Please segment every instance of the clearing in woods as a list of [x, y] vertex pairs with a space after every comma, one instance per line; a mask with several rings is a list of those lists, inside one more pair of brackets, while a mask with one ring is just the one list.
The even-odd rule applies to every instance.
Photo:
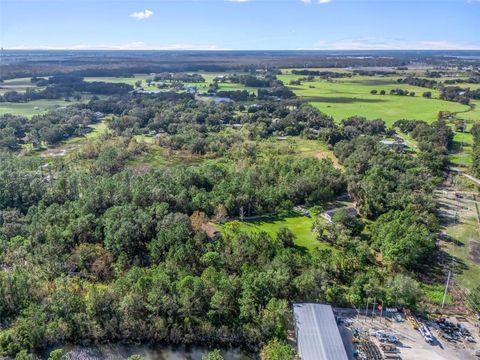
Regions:
[[311, 229], [312, 223], [312, 219], [293, 211], [269, 216], [265, 216], [259, 217], [254, 220], [241, 222], [237, 221], [230, 222], [221, 226], [222, 231], [230, 231], [228, 230], [243, 231], [248, 233], [257, 232], [265, 232], [275, 239], [275, 237], [279, 229], [283, 227], [288, 228], [295, 236], [295, 240], [294, 242], [296, 246], [312, 251], [318, 248], [329, 248], [328, 244], [318, 241]]

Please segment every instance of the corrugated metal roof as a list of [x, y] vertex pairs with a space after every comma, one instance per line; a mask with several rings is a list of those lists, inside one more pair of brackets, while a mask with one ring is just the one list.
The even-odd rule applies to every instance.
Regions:
[[332, 310], [331, 305], [315, 304], [309, 304], [293, 304], [297, 342], [300, 358], [303, 360], [349, 360]]

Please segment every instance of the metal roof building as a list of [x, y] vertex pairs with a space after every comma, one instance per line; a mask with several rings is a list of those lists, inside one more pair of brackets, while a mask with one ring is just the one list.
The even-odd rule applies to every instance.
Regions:
[[306, 304], [293, 304], [296, 336], [299, 355], [301, 360], [349, 360], [341, 337], [331, 305], [316, 304], [308, 303]]

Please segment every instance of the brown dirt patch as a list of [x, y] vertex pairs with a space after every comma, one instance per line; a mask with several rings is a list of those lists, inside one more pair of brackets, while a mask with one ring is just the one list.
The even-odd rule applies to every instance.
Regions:
[[480, 243], [476, 241], [471, 240], [469, 243], [469, 255], [471, 260], [477, 264], [480, 265]]

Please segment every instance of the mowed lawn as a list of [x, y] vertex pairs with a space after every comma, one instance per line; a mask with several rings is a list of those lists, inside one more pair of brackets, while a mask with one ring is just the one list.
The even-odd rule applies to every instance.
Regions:
[[453, 140], [453, 147], [451, 152], [449, 155], [449, 161], [455, 165], [461, 166], [468, 167], [472, 165], [472, 155], [473, 135], [468, 132], [460, 133], [462, 132], [455, 132]]
[[287, 213], [261, 217], [260, 219], [252, 221], [243, 221], [245, 222], [236, 221], [230, 222], [221, 226], [221, 230], [225, 231], [232, 227], [248, 233], [257, 232], [265, 232], [274, 238], [280, 228], [285, 227], [291, 230], [295, 236], [295, 245], [302, 248], [312, 251], [318, 248], [329, 248], [328, 244], [318, 241], [311, 229], [312, 223], [312, 219], [295, 212], [289, 212]]
[[[468, 106], [453, 102], [438, 100], [438, 91], [432, 90], [433, 99], [427, 99], [422, 97], [423, 92], [431, 90], [424, 88], [396, 83], [396, 77], [378, 77], [356, 76], [348, 78], [333, 79], [329, 81], [317, 78], [312, 82], [304, 82], [300, 85], [289, 85], [291, 80], [301, 78], [297, 75], [280, 75], [279, 78], [298, 96], [308, 99], [311, 104], [323, 112], [333, 117], [337, 122], [354, 115], [364, 116], [369, 119], [381, 118], [389, 125], [400, 119], [410, 119], [423, 120], [429, 122], [436, 120], [439, 111], [466, 112], [470, 110]], [[415, 96], [407, 96], [389, 95], [390, 90], [397, 88], [415, 92]], [[386, 90], [386, 95], [371, 95], [370, 90]]]

